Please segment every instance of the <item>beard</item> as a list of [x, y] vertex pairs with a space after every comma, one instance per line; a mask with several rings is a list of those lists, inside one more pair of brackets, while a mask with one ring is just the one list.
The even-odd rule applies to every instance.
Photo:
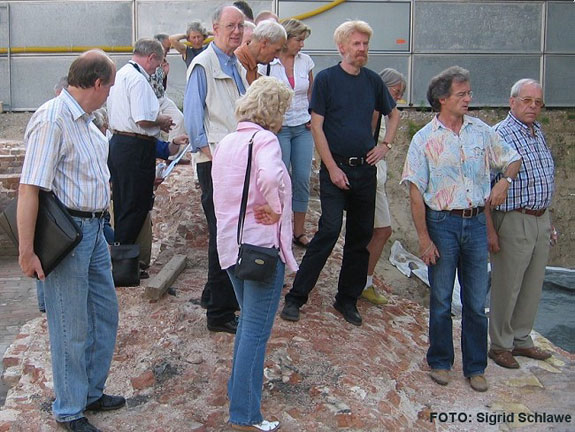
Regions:
[[349, 55], [349, 54], [344, 57], [346, 63], [358, 68], [362, 67], [366, 65], [368, 61], [368, 54], [366, 54], [364, 58], [364, 56], [356, 55]]

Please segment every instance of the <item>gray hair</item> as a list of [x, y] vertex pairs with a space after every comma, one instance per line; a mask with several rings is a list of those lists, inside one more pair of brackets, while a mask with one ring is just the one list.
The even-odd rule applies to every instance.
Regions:
[[407, 83], [406, 84], [406, 79], [404, 75], [396, 70], [392, 68], [384, 68], [379, 74], [387, 88], [400, 84], [405, 88]]
[[161, 43], [156, 39], [145, 38], [141, 38], [135, 42], [133, 53], [140, 56], [147, 57], [152, 54], [156, 54], [159, 59], [164, 59], [164, 49]]
[[94, 111], [91, 113], [95, 116], [94, 117], [93, 123], [101, 130], [101, 129], [104, 125], [108, 123], [108, 117], [107, 112], [105, 108], [101, 108], [99, 109]]
[[68, 84], [68, 81], [67, 76], [62, 76], [55, 85], [54, 88], [54, 93], [56, 94], [62, 91], [62, 89], [67, 88]]
[[212, 17], [212, 25], [218, 23], [219, 23], [222, 14], [225, 8], [232, 8], [236, 10], [244, 16], [245, 16], [243, 12], [238, 8], [234, 6], [225, 5], [221, 5], [223, 6], [218, 7], [214, 13]]
[[470, 76], [469, 71], [458, 66], [452, 66], [432, 78], [428, 87], [427, 94], [427, 100], [435, 111], [440, 111], [441, 105], [438, 99], [449, 97], [451, 88], [453, 82], [461, 83], [470, 81]]
[[190, 32], [196, 32], [201, 34], [204, 38], [208, 37], [208, 32], [202, 22], [198, 20], [194, 20], [189, 24], [186, 31], [186, 35], [189, 36]]
[[154, 39], [158, 40], [158, 41], [162, 42], [169, 39], [169, 35], [168, 34], [160, 33], [155, 35], [154, 34]]
[[521, 79], [519, 80], [512, 86], [510, 96], [513, 97], [518, 97], [523, 86], [528, 85], [534, 85], [541, 89], [543, 88], [539, 82], [539, 81], [533, 79], [525, 78], [526, 79]]
[[287, 40], [287, 35], [284, 27], [280, 24], [274, 21], [269, 20], [265, 20], [257, 24], [253, 32], [252, 38], [259, 41], [266, 40], [273, 44], [283, 41]]

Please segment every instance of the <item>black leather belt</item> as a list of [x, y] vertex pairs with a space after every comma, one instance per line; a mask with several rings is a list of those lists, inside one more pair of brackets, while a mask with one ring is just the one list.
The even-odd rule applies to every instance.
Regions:
[[546, 209], [533, 210], [524, 208], [518, 208], [513, 210], [524, 214], [531, 215], [536, 217], [540, 217], [541, 216], [545, 213]]
[[145, 135], [131, 132], [128, 132], [113, 130], [113, 134], [125, 136], [134, 137], [140, 139], [152, 141], [156, 142], [156, 138], [152, 136]]
[[458, 209], [448, 210], [449, 214], [456, 215], [463, 218], [471, 218], [476, 216], [484, 211], [484, 207], [477, 207], [473, 208], [463, 209]]
[[105, 215], [106, 211], [107, 210], [90, 212], [71, 209], [67, 208], [67, 210], [71, 216], [73, 216], [83, 218], [89, 218], [87, 219], [96, 218], [100, 219]]
[[358, 156], [346, 157], [335, 154], [331, 154], [333, 158], [336, 163], [346, 165], [351, 167], [355, 167], [367, 164], [367, 158], [363, 156]]

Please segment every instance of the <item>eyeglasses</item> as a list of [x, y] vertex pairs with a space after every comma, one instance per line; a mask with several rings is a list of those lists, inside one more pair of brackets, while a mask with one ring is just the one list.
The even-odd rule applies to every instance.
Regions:
[[541, 99], [528, 97], [518, 97], [519, 100], [525, 105], [530, 105], [535, 104], [536, 107], [540, 108], [545, 106], [545, 102]]
[[231, 32], [237, 29], [239, 30], [243, 30], [244, 29], [244, 25], [243, 23], [237, 24], [231, 24], [231, 23], [224, 26], [225, 30]]
[[459, 99], [460, 99], [466, 96], [466, 95], [470, 97], [471, 99], [473, 96], [473, 91], [469, 90], [471, 91], [463, 92], [459, 92], [452, 95]]

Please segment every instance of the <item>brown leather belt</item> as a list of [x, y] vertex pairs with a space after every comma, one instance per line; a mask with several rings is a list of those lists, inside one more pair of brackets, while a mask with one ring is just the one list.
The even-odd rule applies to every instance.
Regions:
[[453, 215], [456, 215], [463, 218], [471, 218], [476, 216], [484, 211], [484, 207], [474, 207], [476, 208], [461, 209], [457, 209], [449, 210], [448, 212]]
[[546, 211], [546, 209], [534, 210], [523, 208], [516, 208], [518, 209], [514, 209], [514, 211], [533, 216], [538, 217], [542, 216]]
[[131, 132], [128, 132], [113, 130], [113, 134], [138, 138], [138, 139], [142, 139], [156, 142], [156, 138], [152, 136], [145, 135]]

